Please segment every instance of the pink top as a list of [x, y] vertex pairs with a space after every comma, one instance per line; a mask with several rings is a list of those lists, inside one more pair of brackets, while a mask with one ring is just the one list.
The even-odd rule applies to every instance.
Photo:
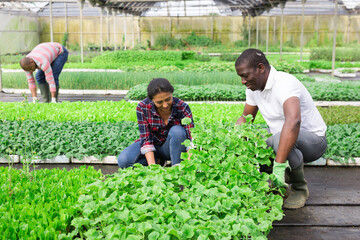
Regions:
[[[36, 46], [26, 57], [31, 58], [36, 64], [40, 69], [44, 71], [46, 80], [49, 84], [50, 92], [56, 92], [56, 86], [51, 65], [51, 64], [59, 55], [63, 53], [63, 48], [61, 44], [54, 42], [49, 42], [45, 43], [42, 43]], [[36, 88], [35, 80], [31, 72], [25, 71], [27, 77], [29, 89]]]

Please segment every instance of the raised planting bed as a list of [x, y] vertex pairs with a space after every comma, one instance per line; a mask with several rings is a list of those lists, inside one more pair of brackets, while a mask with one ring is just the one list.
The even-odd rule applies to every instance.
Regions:
[[[0, 217], [3, 235], [9, 238], [23, 238], [43, 236], [49, 238], [71, 239], [79, 237], [90, 238], [102, 238], [106, 237], [123, 239], [164, 238], [190, 239], [237, 238], [265, 239], [271, 230], [273, 221], [282, 219], [282, 196], [274, 194], [275, 188], [270, 188], [268, 182], [273, 176], [259, 172], [259, 163], [268, 163], [273, 151], [266, 148], [265, 140], [261, 136], [267, 133], [260, 131], [254, 131], [253, 124], [235, 128], [228, 124], [219, 123], [210, 125], [206, 133], [202, 127], [193, 130], [195, 143], [201, 151], [195, 149], [191, 150], [191, 161], [184, 161], [178, 167], [165, 168], [155, 165], [148, 167], [137, 165], [133, 168], [125, 169], [104, 179], [102, 175], [81, 169], [74, 172], [44, 171], [25, 172], [26, 183], [22, 180], [22, 174], [10, 168], [0, 168], [2, 187], [0, 197], [1, 209], [6, 209], [6, 214]], [[20, 223], [13, 226], [10, 222]], [[206, 141], [202, 138], [205, 133]]]
[[[68, 163], [73, 162], [78, 163], [84, 161], [84, 163], [92, 163], [99, 162], [116, 164], [116, 157], [124, 149], [132, 143], [138, 138], [138, 130], [136, 122], [101, 123], [91, 122], [57, 122], [45, 121], [22, 120], [18, 121], [4, 121], [0, 122], [0, 138], [1, 142], [0, 147], [0, 155], [5, 156], [12, 154], [21, 156], [21, 162], [46, 163]], [[354, 123], [352, 124], [330, 125], [327, 130], [328, 148], [323, 158], [334, 160], [343, 163], [350, 163], [355, 158], [360, 156], [360, 147], [359, 143], [360, 123]], [[196, 126], [193, 130], [202, 129], [205, 133], [210, 133], [218, 126], [218, 130], [225, 131], [229, 128], [234, 128], [234, 123], [220, 122], [206, 122], [202, 119], [198, 119]], [[254, 132], [258, 131], [265, 126], [262, 124], [250, 124]], [[209, 144], [206, 136], [201, 136], [201, 141], [198, 147], [202, 147], [204, 143]], [[222, 148], [220, 145], [213, 149]], [[109, 156], [115, 156], [108, 158], [102, 159]], [[220, 127], [219, 124], [226, 124]], [[233, 134], [229, 131], [229, 135]]]
[[[109, 122], [132, 121], [136, 122], [136, 106], [138, 102], [131, 102], [123, 101], [115, 102], [102, 101], [98, 102], [64, 102], [55, 105], [47, 104], [28, 104], [0, 102], [0, 119], [12, 121], [22, 120], [28, 120], [49, 121], [60, 122], [73, 121], [78, 122], [82, 121], [93, 122]], [[237, 120], [243, 111], [244, 105], [236, 103], [231, 104], [207, 103], [195, 103], [191, 102], [189, 105], [192, 111], [195, 121], [199, 119], [203, 118], [210, 123], [215, 121], [234, 122]], [[360, 106], [328, 106], [334, 103], [338, 104], [345, 104], [350, 102], [320, 102], [318, 109], [327, 125], [342, 124], [358, 123], [360, 118]], [[254, 123], [264, 123], [264, 120], [259, 112]]]
[[[241, 85], [236, 85], [216, 84], [188, 86], [174, 84], [175, 89], [174, 94], [182, 100], [191, 101], [245, 101], [245, 86]], [[348, 81], [344, 82], [303, 82], [303, 83], [315, 101], [360, 101], [360, 82]], [[126, 98], [133, 100], [141, 100], [147, 97], [146, 90], [147, 84], [141, 84], [131, 88], [127, 94]]]

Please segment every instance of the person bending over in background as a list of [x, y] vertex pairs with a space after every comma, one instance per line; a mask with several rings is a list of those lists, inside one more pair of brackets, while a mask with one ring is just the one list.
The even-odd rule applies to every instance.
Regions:
[[59, 76], [62, 70], [64, 65], [68, 58], [68, 52], [66, 48], [60, 44], [55, 42], [49, 42], [47, 43], [42, 43], [38, 45], [25, 57], [20, 60], [20, 65], [25, 72], [27, 77], [29, 88], [31, 92], [34, 104], [37, 100], [36, 84], [33, 75], [33, 73], [37, 68], [38, 70], [35, 77], [39, 87], [41, 94], [43, 102], [50, 103], [50, 98], [52, 103], [58, 102], [59, 82]]
[[327, 147], [326, 132], [327, 127], [315, 105], [311, 96], [307, 90], [297, 78], [290, 74], [278, 71], [270, 65], [263, 52], [256, 49], [246, 49], [238, 58], [235, 63], [236, 72], [241, 78], [241, 83], [247, 87], [246, 92], [246, 101], [243, 113], [236, 123], [241, 124], [246, 122], [245, 117], [250, 114], [254, 117], [253, 122], [258, 111], [260, 111], [266, 122], [272, 135], [266, 142], [268, 146], [273, 148], [276, 154], [276, 157], [273, 163], [273, 173], [276, 178], [274, 184], [281, 187], [286, 186], [285, 181], [285, 173], [291, 186], [291, 190], [288, 197], [284, 200], [284, 208], [294, 209], [303, 207], [309, 195], [308, 189], [303, 170], [304, 162], [311, 162], [321, 157], [324, 153]]
[[[118, 157], [118, 164], [120, 168], [125, 168], [133, 166], [136, 162], [146, 166], [160, 163], [159, 158], [166, 160], [171, 160], [171, 166], [178, 165], [182, 160], [180, 157], [182, 152], [186, 152], [186, 148], [182, 143], [187, 139], [192, 140], [190, 129], [194, 127], [193, 117], [189, 106], [183, 101], [173, 96], [174, 88], [167, 79], [159, 78], [154, 78], [149, 84], [147, 88], [147, 98], [140, 102], [137, 106], [136, 110], [137, 114], [137, 118], [140, 134], [140, 139], [123, 150]], [[187, 124], [181, 121], [187, 117], [189, 124]]]

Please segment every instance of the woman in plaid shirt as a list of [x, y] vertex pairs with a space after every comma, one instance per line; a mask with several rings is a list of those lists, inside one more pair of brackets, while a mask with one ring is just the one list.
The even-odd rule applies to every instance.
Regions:
[[[158, 158], [171, 161], [172, 166], [179, 164], [182, 160], [180, 156], [182, 152], [186, 152], [186, 148], [182, 143], [187, 139], [192, 140], [190, 130], [194, 125], [192, 114], [189, 106], [183, 101], [173, 96], [174, 88], [167, 79], [157, 78], [151, 81], [147, 88], [147, 93], [148, 97], [139, 103], [136, 110], [140, 134], [140, 139], [125, 149], [121, 153], [118, 158], [118, 164], [120, 168], [126, 168], [132, 166], [137, 162], [145, 166], [159, 163]], [[184, 125], [180, 121], [185, 118], [191, 119], [191, 123]]]

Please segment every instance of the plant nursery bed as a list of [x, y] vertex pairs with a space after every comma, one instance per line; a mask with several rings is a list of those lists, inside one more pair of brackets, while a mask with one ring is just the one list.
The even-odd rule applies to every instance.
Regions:
[[[284, 210], [284, 217], [282, 220], [273, 222], [273, 228], [267, 237], [271, 240], [288, 239], [296, 240], [319, 239], [338, 239], [355, 240], [359, 239], [360, 233], [360, 184], [360, 167], [345, 168], [343, 167], [305, 166], [305, 178], [307, 179], [310, 195], [304, 208], [296, 210]], [[105, 174], [115, 174], [119, 169], [117, 165], [94, 164], [73, 164], [39, 164], [31, 165], [30, 170], [47, 168], [48, 169], [56, 168], [69, 170], [74, 168], [78, 168], [83, 165], [92, 166], [97, 170], [101, 169], [101, 172]], [[13, 164], [13, 168], [23, 169], [23, 164]], [[8, 166], [8, 164], [0, 164], [0, 166]]]
[[[107, 156], [100, 159], [94, 156], [87, 156], [82, 159], [78, 159], [73, 157], [68, 158], [64, 155], [60, 155], [50, 159], [41, 159], [40, 157], [36, 157], [29, 163], [36, 164], [98, 164], [113, 165], [117, 165], [117, 156]], [[360, 158], [354, 158], [354, 160], [348, 160], [348, 162], [341, 162], [330, 159], [326, 159], [321, 157], [318, 160], [304, 164], [307, 166], [324, 166], [347, 167], [355, 167], [360, 166]], [[12, 163], [17, 163], [24, 162], [21, 156], [15, 155], [11, 155], [7, 157], [0, 157], [0, 164], [5, 164], [9, 163], [10, 158]], [[171, 165], [170, 161], [166, 161], [165, 166]], [[30, 160], [24, 160], [28, 162]]]
[[[59, 97], [59, 102], [68, 101], [68, 102], [85, 101], [120, 101], [124, 99], [125, 95], [125, 94], [116, 95], [110, 94], [86, 94], [82, 95], [76, 94], [61, 94], [60, 92]], [[21, 102], [25, 99], [24, 98], [21, 93], [6, 93], [0, 92], [0, 102]], [[30, 93], [26, 93], [26, 95], [28, 99], [28, 101], [32, 101], [32, 98]], [[41, 98], [40, 101], [41, 103]]]

